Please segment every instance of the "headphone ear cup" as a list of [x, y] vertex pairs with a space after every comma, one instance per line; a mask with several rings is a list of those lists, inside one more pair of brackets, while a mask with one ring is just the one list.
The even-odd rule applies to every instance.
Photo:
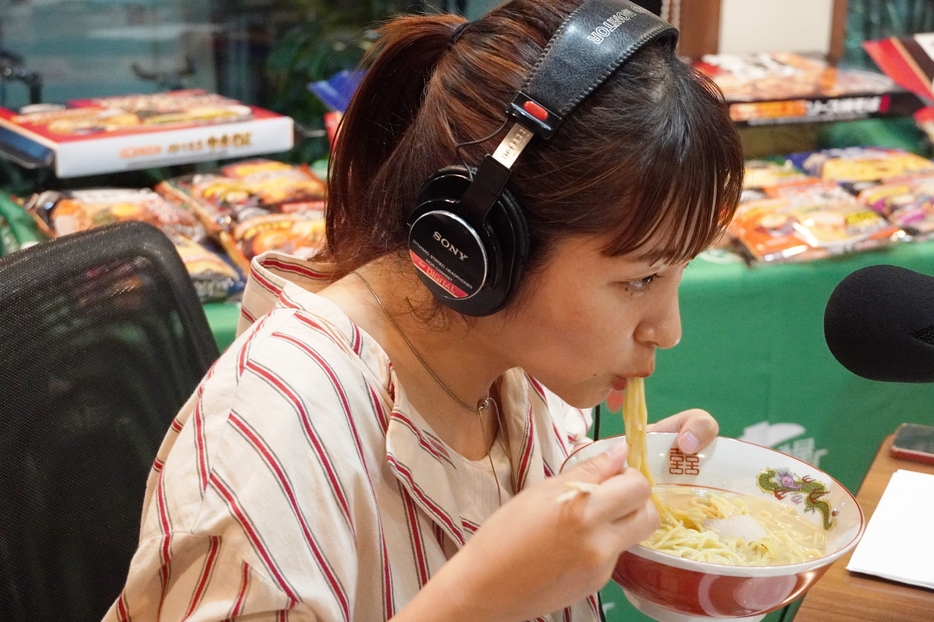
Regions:
[[494, 230], [500, 246], [501, 266], [499, 273], [499, 280], [502, 284], [504, 298], [500, 304], [504, 304], [508, 298], [517, 287], [529, 252], [530, 236], [527, 221], [520, 203], [508, 189], [503, 190], [490, 212], [487, 221]]
[[452, 165], [439, 169], [425, 182], [420, 190], [416, 205], [418, 206], [409, 219], [410, 224], [417, 215], [420, 207], [429, 202], [438, 201], [444, 201], [459, 202], [470, 185], [474, 172], [463, 166]]
[[519, 204], [509, 192], [502, 193], [490, 209], [484, 222], [478, 222], [460, 202], [472, 181], [472, 172], [461, 166], [450, 166], [439, 170], [426, 181], [419, 194], [417, 207], [409, 217], [409, 252], [421, 279], [443, 304], [465, 315], [478, 316], [493, 314], [503, 306], [518, 282], [528, 250], [528, 229]]

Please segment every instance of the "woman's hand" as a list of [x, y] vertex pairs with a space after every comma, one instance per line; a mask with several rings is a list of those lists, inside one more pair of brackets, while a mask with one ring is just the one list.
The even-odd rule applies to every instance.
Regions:
[[679, 448], [685, 453], [693, 454], [712, 442], [719, 432], [719, 426], [716, 420], [706, 411], [699, 409], [690, 409], [668, 417], [648, 426], [646, 431], [653, 432], [673, 432], [678, 433], [677, 442]]
[[[603, 587], [609, 579], [619, 556], [623, 551], [649, 536], [659, 524], [659, 517], [650, 498], [650, 487], [644, 477], [634, 469], [624, 469], [627, 446], [622, 440], [607, 451], [561, 474], [538, 483], [523, 491], [493, 514], [471, 538], [465, 547], [450, 559], [399, 616], [398, 620], [435, 620], [480, 622], [485, 620], [522, 621], [552, 612], [579, 601]], [[577, 493], [564, 500], [570, 490], [569, 483], [584, 484], [590, 491]]]

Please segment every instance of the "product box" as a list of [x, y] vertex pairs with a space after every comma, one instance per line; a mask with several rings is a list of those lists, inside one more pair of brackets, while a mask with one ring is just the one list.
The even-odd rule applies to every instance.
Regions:
[[899, 85], [917, 95], [927, 106], [915, 112], [913, 116], [918, 127], [925, 131], [930, 139], [934, 141], [934, 89], [931, 84], [934, 79], [934, 33], [921, 33], [903, 37], [892, 37], [875, 41], [865, 41], [862, 47], [878, 66]]
[[932, 92], [932, 80], [934, 80], [934, 33], [922, 33], [904, 37], [892, 37], [875, 41], [867, 41], [862, 44], [864, 49], [873, 60], [893, 81], [916, 94], [930, 104], [934, 99], [934, 92]]
[[820, 59], [789, 52], [706, 55], [694, 65], [697, 70], [707, 75], [720, 87], [728, 104], [731, 118], [739, 125], [761, 125], [852, 120], [883, 116], [908, 115], [923, 107], [923, 102], [913, 93], [901, 87], [888, 77], [876, 72], [837, 68]]
[[285, 152], [295, 144], [292, 118], [200, 90], [184, 90], [147, 95], [134, 95], [71, 101], [66, 107], [19, 114], [0, 107], [0, 153], [27, 167], [52, 166], [58, 177], [64, 178], [195, 162]]

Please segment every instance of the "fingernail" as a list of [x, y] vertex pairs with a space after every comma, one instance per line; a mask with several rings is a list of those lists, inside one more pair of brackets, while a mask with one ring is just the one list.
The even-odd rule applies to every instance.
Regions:
[[619, 460], [626, 454], [628, 446], [625, 438], [616, 441], [607, 448], [606, 453], [615, 460]]
[[691, 432], [687, 432], [682, 435], [679, 441], [679, 446], [683, 452], [691, 454], [696, 453], [700, 444], [698, 439]]

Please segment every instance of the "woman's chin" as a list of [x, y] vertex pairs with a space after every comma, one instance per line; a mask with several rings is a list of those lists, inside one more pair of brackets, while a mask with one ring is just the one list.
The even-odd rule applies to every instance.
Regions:
[[555, 393], [571, 407], [582, 409], [587, 409], [596, 407], [605, 402], [610, 396], [613, 391], [613, 388], [604, 388], [596, 391], [581, 392], [566, 396], [556, 392]]

